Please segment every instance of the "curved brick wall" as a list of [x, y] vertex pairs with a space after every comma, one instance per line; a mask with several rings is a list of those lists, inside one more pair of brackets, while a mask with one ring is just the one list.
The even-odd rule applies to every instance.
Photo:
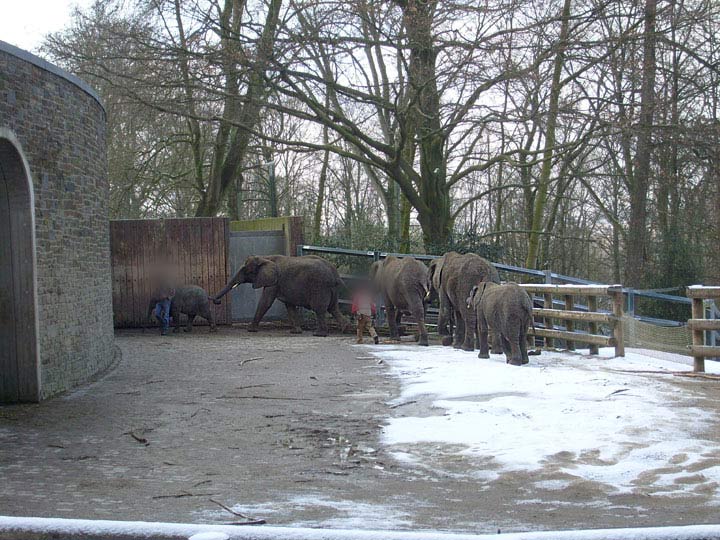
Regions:
[[0, 128], [10, 129], [21, 145], [30, 168], [35, 199], [38, 323], [41, 388], [41, 397], [46, 398], [82, 383], [111, 364], [114, 357], [108, 211], [108, 189], [105, 132], [105, 112], [96, 95], [85, 83], [33, 55], [0, 41]]

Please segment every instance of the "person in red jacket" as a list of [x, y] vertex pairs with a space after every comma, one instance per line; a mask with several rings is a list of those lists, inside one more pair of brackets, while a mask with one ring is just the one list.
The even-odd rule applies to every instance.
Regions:
[[365, 329], [367, 329], [375, 344], [379, 343], [378, 335], [373, 325], [372, 317], [376, 314], [376, 307], [373, 301], [371, 291], [366, 287], [359, 287], [356, 291], [352, 299], [352, 314], [357, 316], [357, 343], [363, 343], [363, 336]]

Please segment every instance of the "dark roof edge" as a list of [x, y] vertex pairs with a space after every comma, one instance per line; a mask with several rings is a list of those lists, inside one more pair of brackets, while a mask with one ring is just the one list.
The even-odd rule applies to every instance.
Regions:
[[104, 106], [99, 96], [91, 86], [78, 77], [33, 54], [4, 41], [0, 40], [0, 52], [4, 52], [36, 66], [57, 76], [66, 80], [79, 88], [93, 98], [105, 112]]

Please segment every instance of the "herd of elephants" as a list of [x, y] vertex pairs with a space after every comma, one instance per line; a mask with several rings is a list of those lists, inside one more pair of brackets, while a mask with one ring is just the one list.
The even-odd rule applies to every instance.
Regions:
[[[528, 363], [527, 334], [532, 321], [532, 302], [528, 294], [514, 282], [501, 284], [499, 274], [490, 262], [476, 254], [449, 252], [426, 265], [414, 258], [389, 256], [372, 264], [368, 278], [377, 293], [383, 296], [391, 338], [398, 338], [402, 314], [409, 314], [418, 324], [418, 344], [428, 346], [428, 334], [425, 320], [426, 306], [435, 299], [439, 300], [438, 330], [443, 344], [470, 351], [479, 345], [479, 358], [489, 358], [489, 352], [505, 353], [508, 364], [519, 365]], [[293, 257], [283, 255], [249, 256], [221, 291], [210, 297], [202, 287], [191, 285], [176, 287], [169, 314], [175, 323], [175, 331], [179, 331], [179, 313], [188, 316], [186, 331], [191, 331], [193, 319], [197, 316], [207, 319], [215, 332], [215, 323], [210, 301], [220, 305], [222, 297], [237, 286], [248, 283], [263, 289], [249, 331], [256, 332], [260, 321], [276, 299], [285, 305], [293, 333], [302, 333], [298, 308], [306, 308], [317, 314], [315, 336], [327, 336], [326, 312], [333, 316], [344, 332], [349, 326], [349, 322], [339, 309], [338, 288], [344, 284], [336, 267], [326, 259], [313, 255]], [[157, 299], [150, 301], [151, 310]]]

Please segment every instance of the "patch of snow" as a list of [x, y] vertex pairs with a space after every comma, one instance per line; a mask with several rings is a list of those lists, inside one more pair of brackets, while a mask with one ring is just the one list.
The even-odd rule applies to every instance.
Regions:
[[222, 532], [204, 532], [202, 533], [198, 533], [191, 536], [188, 540], [228, 540], [229, 536]]
[[569, 480], [545, 480], [543, 481], [534, 482], [533, 486], [538, 489], [551, 490], [549, 491], [560, 490], [564, 490], [572, 484]]
[[[332, 499], [321, 495], [308, 494], [290, 496], [283, 500], [274, 500], [270, 502], [254, 504], [239, 504], [232, 507], [234, 511], [257, 518], [263, 518], [271, 515], [282, 516], [283, 522], [288, 521], [288, 526], [297, 527], [310, 526], [315, 527], [348, 529], [378, 529], [383, 528], [394, 529], [412, 526], [413, 522], [410, 515], [389, 504], [376, 504], [357, 501]], [[312, 520], [298, 521], [292, 521], [294, 513], [301, 513], [306, 515], [316, 513]], [[218, 512], [213, 511], [213, 516], [219, 516]]]
[[396, 451], [389, 454], [396, 460], [402, 463], [411, 464], [416, 464], [420, 463], [420, 459], [416, 456], [408, 452], [400, 451]]
[[[413, 416], [388, 418], [381, 440], [391, 450], [402, 444], [401, 461], [411, 465], [427, 455], [427, 446], [433, 444], [455, 445], [457, 455], [491, 458], [501, 471], [539, 471], [546, 468], [582, 479], [602, 483], [615, 493], [661, 490], [690, 495], [697, 493], [698, 482], [706, 488], [719, 486], [720, 446], [716, 441], [704, 439], [702, 434], [716, 421], [715, 414], [694, 405], [689, 391], [671, 383], [667, 375], [631, 372], [658, 371], [663, 372], [688, 371], [684, 356], [663, 354], [661, 359], [640, 350], [628, 350], [626, 358], [609, 358], [612, 349], [601, 350], [601, 357], [568, 353], [544, 352], [522, 368], [506, 365], [503, 356], [494, 356], [489, 360], [478, 359], [477, 354], [444, 347], [395, 346], [389, 349], [371, 351], [386, 362], [392, 374], [401, 380], [402, 392], [391, 404], [415, 401]], [[690, 465], [688, 456], [712, 455], [716, 460], [695, 461], [690, 476], [701, 472], [695, 483], [662, 481], [663, 474], [681, 472]], [[554, 489], [564, 489], [567, 485], [556, 481]], [[393, 414], [403, 414], [403, 408], [395, 408]], [[550, 489], [538, 483], [539, 489]]]

